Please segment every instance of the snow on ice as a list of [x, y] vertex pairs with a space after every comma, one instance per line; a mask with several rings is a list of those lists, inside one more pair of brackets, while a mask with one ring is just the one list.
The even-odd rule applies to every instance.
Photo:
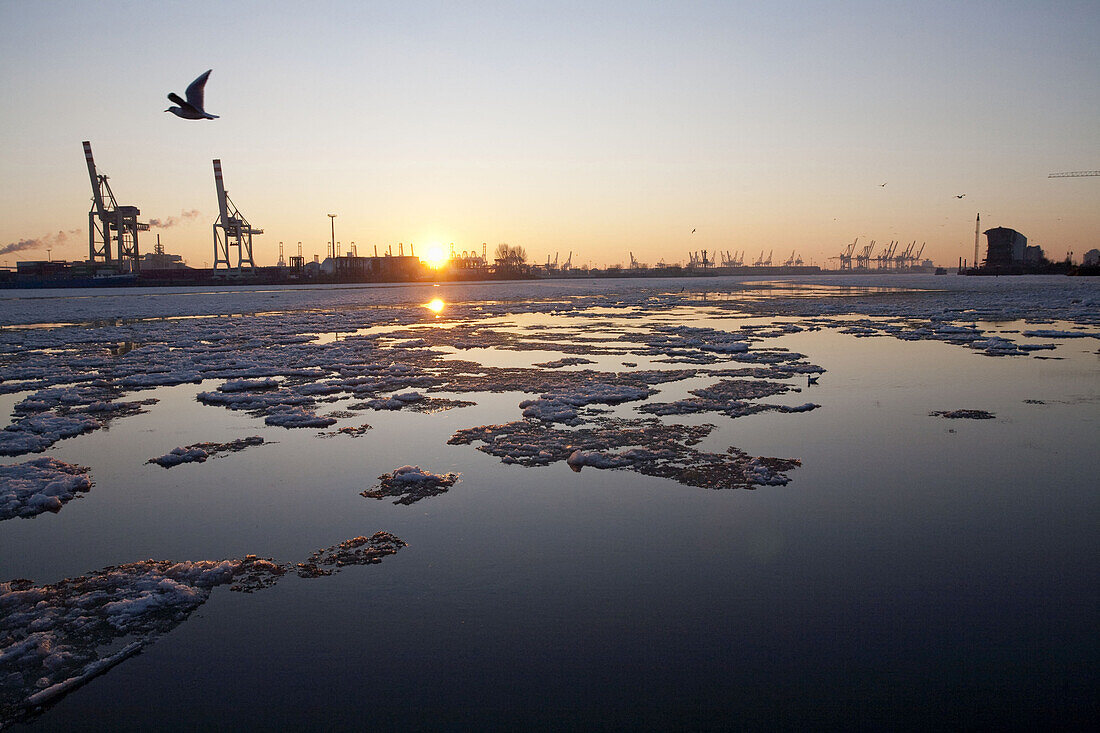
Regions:
[[[146, 560], [106, 568], [43, 586], [22, 578], [0, 583], [0, 727], [35, 716], [45, 706], [134, 654], [187, 619], [190, 614], [207, 601], [214, 587], [229, 585], [233, 591], [251, 592], [270, 587], [286, 574], [292, 565], [250, 555], [240, 559], [213, 561], [186, 561]], [[303, 562], [294, 565], [299, 576], [308, 578], [325, 576], [351, 565], [375, 564], [407, 544], [389, 532], [378, 532], [369, 537], [359, 536], [317, 551]]]
[[88, 476], [88, 468], [67, 463], [53, 458], [43, 457], [23, 463], [0, 466], [0, 520], [18, 517], [30, 518], [46, 511], [59, 512], [64, 504], [76, 497], [78, 493], [90, 490], [92, 484]]
[[411, 504], [424, 498], [443, 494], [459, 480], [459, 473], [436, 474], [422, 469], [418, 466], [405, 465], [379, 477], [379, 484], [376, 488], [360, 492], [363, 497], [378, 499], [389, 497], [397, 497], [393, 504]]

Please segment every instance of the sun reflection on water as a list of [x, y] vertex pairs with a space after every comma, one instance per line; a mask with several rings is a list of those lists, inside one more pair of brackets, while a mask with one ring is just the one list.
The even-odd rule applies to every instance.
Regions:
[[436, 297], [424, 305], [430, 310], [436, 314], [439, 314], [444, 308], [445, 304], [443, 300]]

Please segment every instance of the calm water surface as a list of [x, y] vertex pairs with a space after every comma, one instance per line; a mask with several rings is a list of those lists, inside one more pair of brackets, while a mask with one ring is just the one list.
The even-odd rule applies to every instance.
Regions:
[[[259, 594], [238, 594], [219, 587], [190, 618], [144, 651], [67, 696], [26, 727], [35, 730], [470, 728], [924, 727], [931, 725], [1084, 725], [1096, 718], [1098, 619], [1100, 370], [1097, 339], [1014, 339], [1058, 346], [1031, 356], [993, 358], [944, 342], [861, 338], [829, 328], [772, 338], [765, 345], [795, 350], [826, 370], [817, 384], [766, 401], [794, 405], [813, 400], [821, 409], [798, 414], [676, 416], [666, 421], [717, 425], [700, 449], [801, 459], [788, 485], [714, 492], [628, 471], [511, 466], [468, 445], [446, 445], [457, 429], [519, 419], [520, 392], [445, 395], [478, 403], [437, 413], [365, 412], [339, 424], [371, 423], [364, 437], [318, 439], [316, 430], [267, 427], [260, 418], [198, 403], [194, 396], [222, 379], [137, 393], [160, 400], [148, 412], [53, 446], [45, 455], [92, 467], [95, 487], [57, 514], [0, 522], [0, 578], [25, 577], [43, 583], [138, 559], [300, 558], [345, 538], [385, 529], [410, 545], [381, 563], [310, 581], [291, 575]], [[405, 463], [463, 476], [448, 493], [406, 506], [359, 497], [379, 476]], [[166, 470], [144, 462], [174, 446], [260, 434], [271, 443], [206, 462]], [[698, 302], [650, 317], [726, 330], [780, 319], [718, 311]], [[526, 366], [567, 355], [556, 351], [501, 351], [488, 347], [454, 355], [488, 364]], [[530, 314], [498, 318], [500, 327], [541, 323], [585, 332], [587, 322], [563, 315]], [[156, 295], [157, 310], [183, 315], [217, 308], [198, 297]], [[593, 369], [671, 368], [648, 357], [597, 355]], [[663, 384], [652, 401], [672, 401], [713, 378]], [[962, 408], [987, 409], [994, 420], [946, 420], [928, 412]], [[606, 308], [596, 323], [639, 328], [639, 314]], [[984, 330], [1014, 333], [1036, 325], [979, 322]], [[816, 287], [782, 289], [791, 298], [815, 297]], [[0, 396], [5, 414], [24, 394]], [[309, 308], [325, 307], [325, 294], [310, 293]], [[638, 415], [628, 402], [613, 414]]]

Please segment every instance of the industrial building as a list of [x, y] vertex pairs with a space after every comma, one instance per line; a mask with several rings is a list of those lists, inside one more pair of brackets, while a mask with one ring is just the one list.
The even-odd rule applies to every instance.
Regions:
[[1026, 236], [1012, 229], [1003, 227], [997, 227], [984, 231], [987, 238], [987, 253], [984, 265], [986, 268], [1007, 270], [1024, 267], [1038, 267], [1046, 260], [1041, 248], [1037, 246], [1028, 246]]
[[333, 278], [338, 281], [413, 281], [427, 278], [425, 267], [416, 256], [360, 256], [350, 253], [334, 257], [327, 257], [319, 263], [318, 272]]

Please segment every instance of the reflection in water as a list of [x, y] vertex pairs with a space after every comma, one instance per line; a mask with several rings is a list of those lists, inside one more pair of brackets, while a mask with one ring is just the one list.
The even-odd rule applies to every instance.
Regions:
[[436, 297], [426, 304], [427, 308], [437, 314], [441, 313], [445, 305], [444, 301]]
[[109, 345], [108, 349], [111, 355], [117, 357], [122, 356], [132, 351], [140, 346], [141, 344], [131, 341], [126, 341], [115, 344]]

